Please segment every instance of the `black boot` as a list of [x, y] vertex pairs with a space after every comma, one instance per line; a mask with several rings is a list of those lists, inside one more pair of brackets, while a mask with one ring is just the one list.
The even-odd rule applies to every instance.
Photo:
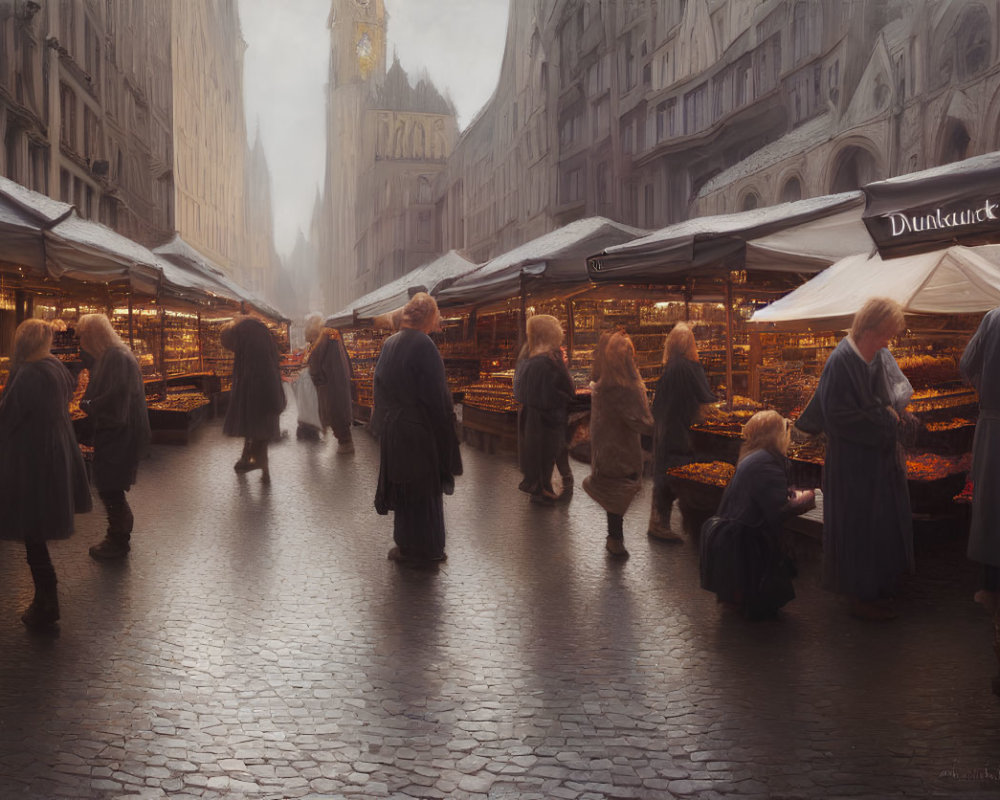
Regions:
[[244, 473], [256, 468], [253, 462], [254, 448], [255, 444], [253, 440], [249, 439], [245, 439], [243, 450], [240, 459], [234, 464], [234, 470], [239, 473]]
[[54, 568], [50, 565], [31, 565], [31, 571], [35, 587], [35, 594], [32, 602], [21, 618], [24, 625], [32, 629], [45, 629], [50, 628], [60, 619], [57, 591], [57, 582]]
[[124, 491], [117, 492], [101, 492], [100, 497], [105, 506], [108, 523], [105, 538], [99, 543], [89, 548], [90, 557], [100, 560], [113, 560], [122, 558], [127, 555], [130, 550], [130, 535], [133, 529], [134, 519], [131, 509], [125, 497]]

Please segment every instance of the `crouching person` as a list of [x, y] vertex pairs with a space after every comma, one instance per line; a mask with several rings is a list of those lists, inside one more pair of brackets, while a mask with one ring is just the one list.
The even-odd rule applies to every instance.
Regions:
[[791, 490], [787, 482], [786, 455], [789, 443], [789, 422], [774, 410], [757, 412], [743, 427], [743, 443], [736, 471], [725, 491], [717, 513], [703, 525], [701, 540], [701, 586], [717, 594], [718, 602], [736, 607], [751, 619], [772, 616], [795, 596], [792, 582], [795, 572], [794, 564], [783, 541], [783, 522], [790, 517], [805, 512], [814, 506], [814, 492], [810, 490]]
[[108, 524], [105, 538], [89, 549], [90, 555], [97, 560], [121, 559], [129, 552], [133, 521], [133, 513], [126, 499], [126, 493], [136, 480], [139, 459], [145, 452], [151, 439], [144, 387], [140, 368], [136, 358], [114, 330], [105, 314], [87, 314], [78, 319], [77, 330], [85, 362], [90, 370], [90, 379], [80, 406], [90, 419], [93, 429], [93, 481], [106, 511]]

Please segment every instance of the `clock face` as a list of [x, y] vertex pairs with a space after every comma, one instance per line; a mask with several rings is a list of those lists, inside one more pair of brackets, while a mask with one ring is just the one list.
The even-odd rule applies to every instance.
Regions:
[[367, 32], [365, 32], [358, 40], [356, 48], [359, 59], [366, 61], [371, 58], [373, 51], [373, 44]]

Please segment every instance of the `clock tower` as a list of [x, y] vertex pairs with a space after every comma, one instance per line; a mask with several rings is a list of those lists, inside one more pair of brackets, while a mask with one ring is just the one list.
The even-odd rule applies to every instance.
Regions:
[[337, 309], [350, 300], [350, 287], [358, 270], [356, 205], [358, 181], [364, 167], [363, 125], [366, 112], [378, 86], [386, 76], [386, 32], [388, 21], [383, 0], [332, 0], [328, 22], [331, 46], [327, 92], [327, 153], [324, 186], [324, 208], [325, 226], [320, 244], [320, 281], [324, 295], [324, 308]]
[[384, 6], [384, 0], [332, 0], [329, 24], [331, 39], [333, 78], [335, 88], [358, 83], [372, 85], [381, 82], [386, 73], [386, 38], [387, 16]]

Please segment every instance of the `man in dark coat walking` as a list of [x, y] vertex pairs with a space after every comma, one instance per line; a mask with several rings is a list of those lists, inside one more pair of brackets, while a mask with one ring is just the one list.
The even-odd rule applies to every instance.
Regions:
[[270, 481], [268, 458], [268, 443], [280, 437], [279, 416], [285, 407], [286, 399], [280, 374], [280, 355], [275, 341], [264, 322], [249, 316], [238, 316], [221, 333], [221, 344], [234, 353], [234, 359], [230, 397], [223, 428], [224, 435], [244, 438], [244, 448], [241, 456], [234, 466], [235, 472], [242, 473], [258, 469], [262, 470], [262, 480], [266, 483]]
[[80, 318], [76, 328], [85, 362], [90, 370], [90, 378], [80, 406], [92, 422], [94, 438], [93, 480], [106, 510], [108, 524], [105, 538], [89, 549], [90, 555], [99, 560], [123, 558], [129, 551], [134, 521], [133, 513], [126, 499], [126, 493], [136, 480], [139, 461], [151, 441], [145, 392], [140, 367], [134, 355], [119, 337], [105, 314], [87, 314]]
[[454, 487], [454, 478], [463, 471], [455, 425], [451, 393], [446, 381], [443, 361], [437, 347], [427, 334], [438, 327], [438, 306], [430, 295], [422, 292], [413, 296], [403, 311], [400, 331], [385, 340], [376, 365], [374, 377], [374, 403], [371, 428], [380, 441], [380, 469], [374, 507], [380, 515], [394, 511], [394, 546], [389, 553], [389, 559], [419, 564], [432, 564], [446, 559], [442, 493], [452, 494]]

